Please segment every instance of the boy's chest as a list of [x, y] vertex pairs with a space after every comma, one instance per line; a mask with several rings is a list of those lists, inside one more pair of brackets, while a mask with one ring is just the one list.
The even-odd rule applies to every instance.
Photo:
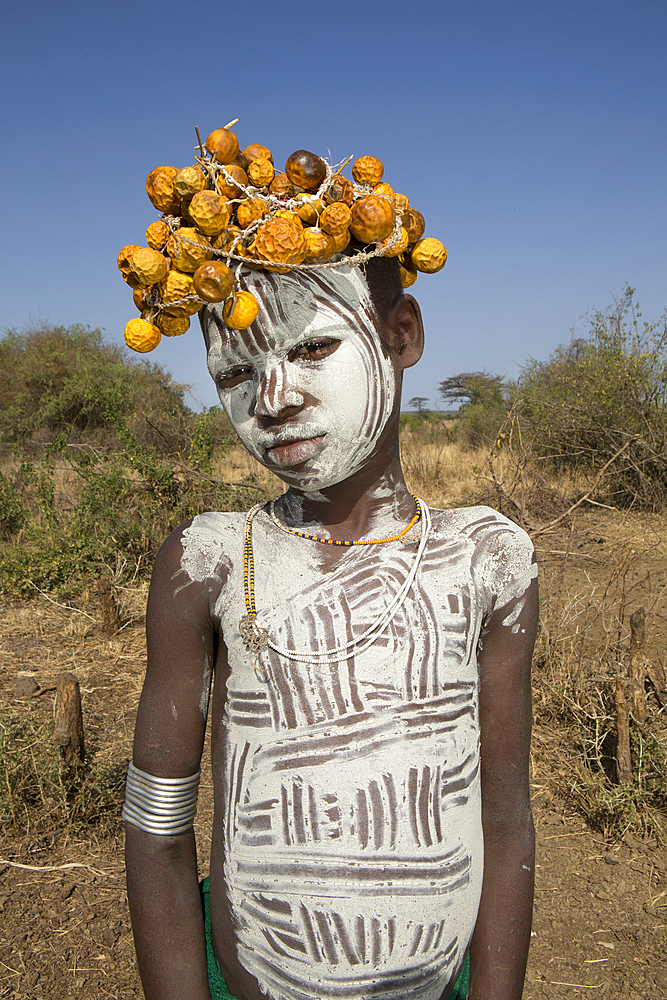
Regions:
[[330, 554], [329, 548], [293, 538], [280, 555], [268, 541], [260, 538], [255, 546], [255, 598], [258, 626], [266, 630], [274, 648], [263, 651], [257, 672], [240, 637], [239, 622], [245, 614], [243, 567], [235, 564], [229, 577], [228, 597], [221, 609], [221, 623], [230, 663], [229, 693], [254, 690], [271, 711], [266, 723], [283, 731], [352, 714], [371, 712], [442, 696], [445, 690], [464, 684], [477, 688], [476, 652], [483, 610], [477, 597], [468, 554], [463, 545], [431, 546], [421, 560], [410, 587], [404, 586], [415, 566], [416, 545], [367, 546]]

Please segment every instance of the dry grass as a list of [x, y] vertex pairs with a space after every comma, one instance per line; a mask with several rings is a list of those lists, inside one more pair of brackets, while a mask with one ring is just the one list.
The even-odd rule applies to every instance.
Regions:
[[424, 441], [419, 435], [405, 430], [401, 436], [400, 447], [401, 459], [407, 483], [412, 492], [416, 493], [436, 509], [463, 505], [474, 493], [479, 475], [487, 456], [487, 450], [464, 451], [458, 443], [449, 441], [444, 437]]
[[[225, 482], [230, 484], [251, 483], [261, 487], [268, 497], [274, 497], [284, 492], [286, 488], [280, 479], [264, 468], [239, 444], [229, 448], [226, 454], [214, 461], [213, 475]], [[262, 495], [258, 492], [258, 499]]]
[[[550, 528], [551, 521], [568, 511], [576, 484], [545, 480], [508, 450], [489, 459], [488, 451], [468, 452], [443, 437], [423, 440], [408, 431], [401, 436], [401, 450], [408, 486], [436, 508], [483, 502], [504, 508], [515, 520], [522, 509], [528, 531], [533, 528], [540, 568], [541, 618], [534, 668], [535, 739], [534, 772], [609, 837], [631, 827], [656, 831], [667, 824], [667, 746], [663, 716], [649, 691], [650, 721], [641, 731], [635, 726], [635, 783], [620, 790], [610, 779], [616, 732], [612, 694], [615, 677], [626, 673], [630, 614], [640, 606], [646, 607], [647, 655], [664, 665], [667, 624], [667, 520], [664, 515], [625, 513], [585, 504]], [[114, 576], [114, 591], [122, 622], [121, 632], [111, 639], [103, 634], [94, 581], [74, 599], [56, 601], [53, 595], [38, 595], [28, 603], [4, 599], [0, 621], [0, 712], [3, 718], [45, 725], [40, 707], [52, 704], [51, 693], [34, 702], [14, 700], [13, 685], [18, 670], [35, 674], [41, 684], [51, 684], [59, 672], [73, 669], [81, 684], [91, 747], [100, 768], [127, 760], [143, 673], [144, 653], [143, 617], [149, 580], [132, 574], [120, 561]], [[228, 483], [252, 483], [258, 499], [283, 493], [284, 485], [246, 455], [242, 447], [232, 447], [214, 467], [212, 475]], [[26, 822], [38, 825], [54, 813], [50, 793]], [[65, 469], [55, 482], [64, 502], [76, 488]], [[204, 797], [200, 822], [203, 830], [210, 818]]]
[[667, 636], [667, 551], [664, 516], [601, 512], [590, 508], [537, 543], [541, 592], [541, 618], [534, 662], [534, 703], [537, 726], [536, 753], [550, 773], [551, 785], [597, 829], [609, 837], [620, 837], [628, 828], [663, 836], [667, 830], [667, 732], [664, 714], [652, 689], [647, 690], [648, 720], [640, 726], [633, 722], [633, 782], [623, 786], [615, 783], [616, 723], [614, 694], [616, 677], [628, 678], [630, 615], [641, 606], [646, 610], [646, 654], [654, 662], [664, 667]]

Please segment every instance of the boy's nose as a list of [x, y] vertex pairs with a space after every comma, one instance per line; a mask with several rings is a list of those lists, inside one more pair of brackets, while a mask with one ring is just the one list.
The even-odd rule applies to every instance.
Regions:
[[255, 404], [255, 416], [276, 418], [286, 410], [294, 409], [298, 410], [303, 406], [304, 400], [302, 393], [290, 385], [286, 369], [284, 364], [268, 367], [260, 383]]

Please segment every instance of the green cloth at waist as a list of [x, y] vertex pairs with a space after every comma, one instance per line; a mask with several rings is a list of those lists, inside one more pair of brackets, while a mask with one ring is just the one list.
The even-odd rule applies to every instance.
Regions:
[[[230, 992], [222, 974], [213, 950], [211, 930], [210, 895], [209, 880], [207, 876], [200, 884], [200, 888], [204, 909], [207, 964], [207, 970], [211, 1000], [236, 1000]], [[466, 1000], [468, 991], [470, 963], [469, 953], [467, 953], [460, 973], [448, 1000]]]

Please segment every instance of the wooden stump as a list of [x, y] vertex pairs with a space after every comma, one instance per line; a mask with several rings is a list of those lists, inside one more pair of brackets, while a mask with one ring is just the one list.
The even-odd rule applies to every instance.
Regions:
[[629, 783], [633, 778], [631, 758], [629, 718], [628, 708], [624, 690], [623, 679], [616, 677], [615, 702], [617, 721], [616, 777], [618, 783]]
[[641, 607], [630, 616], [631, 637], [630, 642], [630, 656], [628, 693], [630, 704], [630, 711], [635, 721], [641, 725], [645, 723], [647, 716], [647, 709], [645, 687], [647, 668], [649, 664], [644, 652], [645, 636], [645, 609]]
[[650, 682], [661, 707], [667, 706], [667, 682], [663, 668], [658, 662], [653, 663], [645, 654], [645, 610], [641, 606], [630, 617], [631, 636], [630, 641], [628, 677], [626, 681], [620, 676], [616, 678], [615, 699], [617, 722], [617, 750], [616, 759], [617, 781], [620, 783], [632, 780], [632, 771], [630, 741], [630, 718], [637, 726], [642, 727], [646, 723], [649, 712], [646, 693], [646, 681]]
[[57, 679], [56, 688], [54, 742], [60, 747], [60, 751], [66, 764], [72, 768], [79, 768], [85, 759], [83, 721], [79, 682], [74, 674], [68, 672], [60, 675]]
[[103, 628], [106, 634], [111, 635], [116, 635], [120, 627], [120, 619], [113, 592], [111, 580], [106, 576], [98, 579], [98, 591], [103, 619]]

